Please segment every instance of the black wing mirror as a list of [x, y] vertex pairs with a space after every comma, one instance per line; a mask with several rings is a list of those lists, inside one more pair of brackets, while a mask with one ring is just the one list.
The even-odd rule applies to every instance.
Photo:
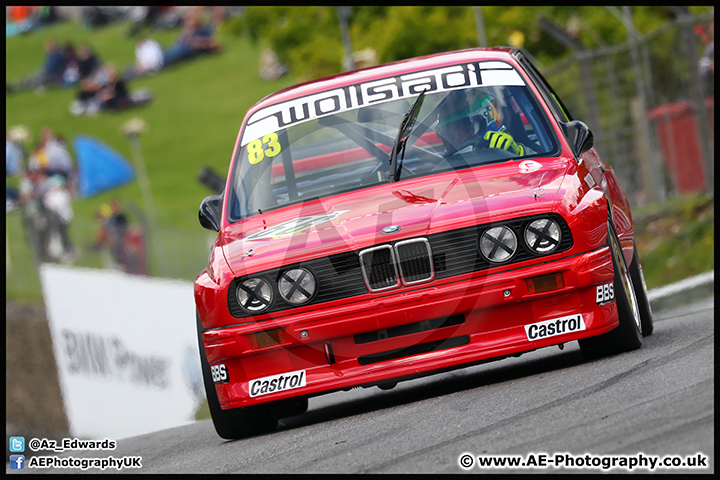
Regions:
[[223, 198], [222, 195], [213, 195], [205, 198], [202, 202], [199, 209], [199, 221], [202, 226], [207, 229], [219, 232]]
[[560, 125], [567, 140], [575, 156], [578, 158], [592, 147], [594, 143], [594, 137], [588, 126], [584, 123], [578, 120], [574, 120], [566, 123], [561, 122]]

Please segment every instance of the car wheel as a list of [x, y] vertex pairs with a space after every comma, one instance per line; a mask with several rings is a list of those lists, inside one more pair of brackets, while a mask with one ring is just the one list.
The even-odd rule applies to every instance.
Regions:
[[624, 258], [618, 238], [612, 223], [609, 220], [607, 236], [614, 268], [614, 293], [620, 324], [614, 329], [600, 336], [579, 340], [581, 350], [586, 357], [591, 358], [633, 350], [642, 347], [642, 323], [638, 301], [631, 275]]
[[219, 403], [209, 364], [206, 357], [202, 335], [202, 326], [198, 315], [197, 318], [197, 330], [201, 364], [206, 395], [214, 427], [218, 435], [225, 439], [238, 439], [253, 435], [272, 431], [276, 428], [278, 420], [278, 413], [273, 404], [265, 404], [228, 410], [222, 410]]
[[633, 255], [633, 259], [630, 266], [630, 273], [633, 285], [635, 289], [640, 314], [642, 335], [645, 337], [651, 335], [654, 329], [651, 306], [649, 302], [644, 275], [640, 266], [637, 249], [634, 249]]

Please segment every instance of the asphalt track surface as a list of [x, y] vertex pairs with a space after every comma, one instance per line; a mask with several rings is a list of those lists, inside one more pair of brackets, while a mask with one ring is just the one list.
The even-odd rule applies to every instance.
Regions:
[[[707, 468], [656, 469], [656, 473], [714, 473], [714, 298], [670, 311], [656, 313], [655, 331], [640, 350], [592, 361], [585, 361], [576, 342], [568, 343], [562, 351], [554, 346], [514, 358], [406, 382], [391, 390], [359, 389], [312, 398], [308, 413], [282, 420], [276, 432], [236, 441], [225, 441], [216, 435], [210, 420], [119, 441], [115, 451], [65, 452], [57, 457], [91, 458], [141, 456], [142, 467], [122, 473], [219, 473], [223, 474], [312, 473], [604, 473], [603, 467], [579, 468], [581, 462], [601, 463], [604, 456], [629, 456], [624, 460], [669, 456], [696, 458], [697, 453], [706, 455]], [[538, 463], [561, 454], [572, 454], [578, 467], [479, 468], [477, 456], [504, 455]], [[23, 473], [83, 473], [80, 469], [26, 469]], [[638, 466], [632, 470], [617, 467], [609, 473], [647, 473], [651, 470]], [[473, 459], [472, 468], [462, 469], [459, 458], [467, 452]], [[93, 468], [85, 473], [101, 472]]]

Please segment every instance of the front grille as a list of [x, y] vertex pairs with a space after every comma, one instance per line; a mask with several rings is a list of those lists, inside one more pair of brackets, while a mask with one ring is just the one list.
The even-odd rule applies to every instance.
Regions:
[[377, 247], [371, 248], [360, 252], [360, 259], [363, 276], [368, 287], [372, 291], [377, 291], [399, 286], [398, 273], [391, 245], [385, 245]]
[[404, 283], [409, 284], [430, 280], [434, 277], [434, 271], [431, 250], [429, 242], [426, 239], [423, 238], [399, 242], [395, 246], [395, 251], [397, 255], [401, 275]]
[[392, 350], [358, 357], [358, 362], [362, 365], [367, 365], [395, 359], [446, 349], [468, 344], [470, 340], [468, 335], [455, 337], [444, 340], [434, 341], [410, 346], [406, 348]]
[[395, 287], [400, 284], [399, 277], [406, 285], [434, 279], [434, 267], [430, 244], [426, 238], [419, 238], [398, 242], [394, 246], [384, 245], [370, 248], [360, 252], [361, 267], [367, 287], [372, 291], [377, 291]]

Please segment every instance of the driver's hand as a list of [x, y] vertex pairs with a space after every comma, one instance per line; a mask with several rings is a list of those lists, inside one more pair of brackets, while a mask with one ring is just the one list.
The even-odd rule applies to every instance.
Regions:
[[520, 156], [524, 156], [524, 148], [521, 144], [517, 144], [509, 133], [494, 131], [487, 131], [483, 138], [489, 142], [489, 148], [496, 148], [511, 151]]

